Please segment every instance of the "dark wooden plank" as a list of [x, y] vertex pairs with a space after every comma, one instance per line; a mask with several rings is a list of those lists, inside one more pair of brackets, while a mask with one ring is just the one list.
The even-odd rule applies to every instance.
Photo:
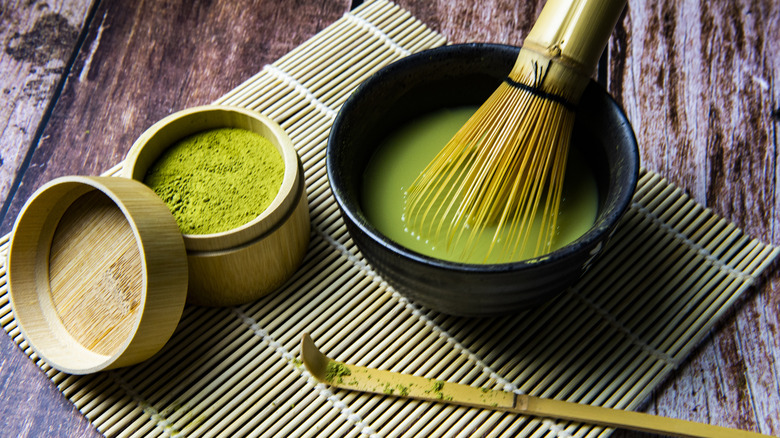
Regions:
[[[695, 2], [669, 0], [660, 2], [631, 2], [627, 13], [618, 28], [610, 49], [609, 90], [624, 105], [638, 135], [644, 166], [660, 172], [690, 193], [693, 197], [763, 241], [778, 244], [778, 200], [776, 192], [777, 156], [777, 120], [773, 117], [778, 100], [776, 82], [780, 34], [775, 22], [780, 13], [777, 2]], [[749, 293], [683, 366], [655, 394], [649, 404], [649, 411], [662, 415], [675, 416], [780, 435], [780, 338], [776, 335], [780, 322], [780, 295], [778, 276], [773, 268], [759, 288]]]
[[61, 394], [47, 377], [13, 342], [9, 336], [2, 335], [0, 341], [0, 395], [0, 436], [9, 437], [84, 437], [101, 436], [87, 419], [81, 415], [73, 404]]
[[[70, 70], [63, 68], [73, 48], [61, 40], [64, 33], [74, 45], [88, 12], [88, 4], [75, 0], [58, 4], [19, 2], [0, 6], [0, 30], [5, 49], [0, 60], [2, 138], [0, 142], [0, 195], [4, 200], [11, 192], [10, 207], [2, 221], [2, 234], [9, 232], [21, 205], [37, 187], [58, 176], [73, 174], [97, 175], [120, 162], [136, 137], [155, 121], [176, 110], [210, 102], [221, 96], [343, 15], [350, 8], [350, 2], [326, 0], [290, 3], [279, 0], [200, 2], [179, 1], [165, 2], [100, 2]], [[38, 437], [49, 436], [76, 437], [100, 436], [95, 429], [5, 334], [0, 342], [0, 436]], [[33, 153], [16, 192], [11, 189], [25, 155], [32, 147]], [[26, 38], [34, 45], [25, 59], [17, 48]], [[67, 26], [61, 19], [45, 18], [52, 10], [67, 17]], [[35, 143], [35, 132], [42, 120], [45, 124], [40, 142]], [[54, 94], [58, 81], [64, 81], [61, 95]], [[53, 106], [49, 120], [43, 117], [49, 104]], [[16, 65], [13, 56], [24, 58]]]
[[435, 30], [446, 36], [449, 42], [454, 43], [477, 42], [486, 42], [521, 45], [524, 37], [530, 29], [545, 2], [538, 0], [533, 0], [522, 2], [507, 0], [491, 0], [478, 2], [461, 0], [450, 1], [444, 0], [425, 2], [417, 2], [409, 0], [399, 0], [398, 4], [412, 12], [415, 16]]
[[80, 35], [91, 5], [89, 0], [62, 1], [43, 3], [25, 1], [5, 2], [0, 9], [0, 40], [2, 47], [0, 54], [0, 97], [4, 104], [0, 106], [0, 200], [6, 199], [16, 181], [19, 170], [24, 166], [32, 145], [35, 141], [52, 105], [52, 100], [63, 80], [79, 42]]

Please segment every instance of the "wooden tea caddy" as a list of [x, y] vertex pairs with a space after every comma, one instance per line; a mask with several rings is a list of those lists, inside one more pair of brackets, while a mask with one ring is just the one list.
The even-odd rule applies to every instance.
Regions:
[[[274, 122], [256, 112], [233, 107], [201, 106], [174, 113], [153, 125], [135, 142], [126, 159], [120, 177], [69, 176], [56, 179], [41, 187], [26, 203], [15, 223], [8, 254], [9, 296], [17, 323], [33, 350], [54, 368], [72, 374], [85, 374], [135, 364], [151, 357], [163, 347], [178, 325], [185, 303], [213, 306], [232, 306], [252, 301], [280, 287], [300, 265], [309, 242], [310, 221], [301, 162], [286, 133]], [[183, 235], [166, 204], [141, 181], [149, 166], [169, 146], [192, 133], [220, 127], [233, 127], [256, 131], [272, 142], [282, 155], [286, 170], [279, 193], [268, 208], [257, 218], [233, 230], [207, 235]]]

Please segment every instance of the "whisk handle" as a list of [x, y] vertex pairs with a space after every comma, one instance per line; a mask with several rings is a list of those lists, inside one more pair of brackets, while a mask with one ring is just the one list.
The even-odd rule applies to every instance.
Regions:
[[587, 76], [592, 74], [615, 26], [628, 0], [548, 0], [537, 20], [524, 42], [524, 47], [541, 53], [549, 58], [563, 63]]

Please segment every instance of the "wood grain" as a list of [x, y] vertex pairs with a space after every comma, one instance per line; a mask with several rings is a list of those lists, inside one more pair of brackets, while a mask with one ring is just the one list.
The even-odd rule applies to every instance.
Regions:
[[[609, 91], [621, 102], [634, 126], [645, 166], [662, 173], [701, 202], [763, 241], [778, 244], [777, 151], [777, 121], [773, 116], [777, 98], [775, 82], [778, 75], [779, 8], [777, 2], [711, 2], [665, 1], [661, 2], [632, 2], [615, 34], [609, 53]], [[668, 383], [659, 390], [649, 404], [650, 411], [661, 415], [676, 416], [780, 435], [780, 379], [777, 364], [780, 360], [780, 345], [776, 331], [780, 324], [780, 293], [776, 274], [772, 273], [762, 286], [739, 305]]]
[[[104, 355], [112, 355], [121, 350], [122, 345], [133, 333], [133, 325], [142, 311], [141, 303], [143, 299], [144, 279], [142, 259], [129, 222], [117, 205], [101, 192], [94, 192], [83, 196], [74, 202], [63, 215], [52, 237], [49, 273], [52, 303], [66, 331], [88, 349]], [[90, 251], [89, 247], [97, 246], [101, 242], [111, 242], [104, 251]], [[90, 267], [89, 272], [80, 266]]]
[[[135, 137], [153, 122], [172, 111], [217, 98], [348, 11], [350, 2], [266, 0], [240, 6], [235, 2], [100, 2], [90, 15], [91, 4], [84, 1], [46, 3], [19, 2], [2, 4], [0, 34], [5, 49], [0, 55], [1, 90], [0, 192], [8, 207], [2, 219], [2, 233], [8, 232], [21, 204], [37, 186], [60, 174], [98, 174], [120, 160]], [[698, 200], [766, 242], [780, 245], [777, 180], [780, 169], [777, 156], [780, 115], [780, 0], [727, 0], [719, 2], [684, 0], [630, 1], [609, 47], [600, 79], [626, 111], [637, 133], [644, 166], [668, 177]], [[780, 279], [772, 268], [766, 279], [729, 314], [670, 380], [663, 384], [646, 406], [651, 413], [749, 429], [780, 437]], [[11, 436], [88, 436], [96, 433], [5, 335], [1, 338], [0, 434]], [[481, 41], [520, 44], [544, 1], [401, 0], [396, 2], [453, 42]], [[36, 21], [53, 29], [64, 28], [65, 42], [50, 35], [42, 55], [30, 55], [18, 61], [13, 54], [26, 35], [32, 37]], [[615, 437], [637, 437], [650, 435], [619, 431]], [[44, 19], [48, 11], [67, 18], [67, 26], [55, 17]], [[71, 68], [56, 68], [72, 59]]]
[[0, 40], [3, 46], [0, 52], [0, 73], [3, 104], [0, 109], [0, 199], [5, 201], [13, 190], [22, 169], [27, 166], [33, 144], [37, 142], [61, 87], [68, 73], [73, 55], [78, 48], [79, 38], [88, 18], [90, 6], [90, 1], [66, 1], [39, 3], [26, 1], [4, 2], [0, 8]]

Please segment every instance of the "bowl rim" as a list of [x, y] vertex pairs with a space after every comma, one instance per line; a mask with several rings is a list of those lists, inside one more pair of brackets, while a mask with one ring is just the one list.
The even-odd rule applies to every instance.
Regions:
[[591, 251], [594, 256], [601, 249], [599, 243], [604, 237], [604, 233], [617, 222], [629, 207], [638, 181], [639, 169], [639, 154], [636, 137], [624, 110], [600, 84], [591, 79], [589, 87], [598, 87], [598, 91], [616, 108], [616, 113], [626, 127], [630, 142], [624, 149], [629, 149], [624, 165], [631, 166], [630, 183], [630, 190], [626, 187], [620, 188], [615, 207], [606, 212], [602, 219], [573, 242], [553, 251], [534, 258], [502, 263], [492, 263], [484, 264], [457, 262], [435, 258], [407, 248], [384, 235], [366, 219], [358, 202], [351, 208], [352, 202], [339, 191], [340, 176], [334, 169], [334, 154], [331, 146], [337, 142], [341, 127], [350, 116], [350, 110], [366, 91], [385, 80], [386, 76], [402, 71], [407, 65], [425, 60], [429, 61], [445, 58], [455, 51], [464, 50], [485, 53], [493, 53], [501, 51], [519, 51], [520, 47], [504, 44], [472, 42], [468, 43], [447, 45], [421, 51], [407, 56], [391, 63], [377, 71], [357, 87], [340, 108], [334, 120], [328, 137], [326, 159], [326, 168], [334, 196], [343, 214], [369, 238], [396, 254], [420, 263], [442, 270], [458, 272], [514, 272], [535, 267], [542, 263], [554, 263], [586, 248], [597, 246], [597, 250]]

